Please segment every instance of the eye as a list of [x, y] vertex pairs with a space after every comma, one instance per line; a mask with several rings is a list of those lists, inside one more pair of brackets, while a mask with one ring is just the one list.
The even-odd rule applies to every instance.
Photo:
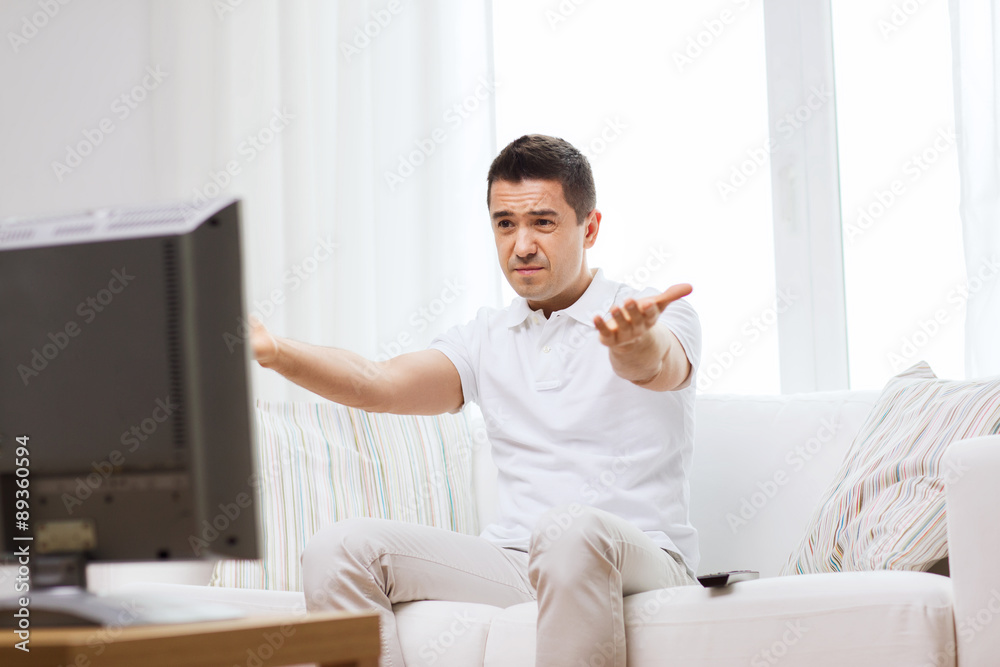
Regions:
[[554, 222], [550, 220], [546, 219], [540, 219], [536, 221], [536, 225], [537, 224], [541, 226], [550, 226], [554, 225]]
[[509, 229], [512, 225], [511, 221], [507, 220], [499, 220], [496, 224], [498, 228], [503, 229]]

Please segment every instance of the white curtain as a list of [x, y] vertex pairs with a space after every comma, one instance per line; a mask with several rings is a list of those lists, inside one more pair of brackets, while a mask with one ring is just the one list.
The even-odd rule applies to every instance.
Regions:
[[961, 211], [968, 282], [968, 294], [966, 328], [966, 375], [971, 378], [1000, 374], [1000, 97], [1000, 15], [994, 0], [951, 0], [951, 9], [957, 132], [961, 186]]
[[[150, 3], [151, 60], [166, 68], [174, 90], [158, 99], [154, 150], [158, 193], [167, 198], [221, 194], [243, 198], [249, 307], [276, 333], [319, 344], [339, 346], [375, 358], [421, 349], [446, 327], [472, 318], [478, 306], [500, 302], [500, 279], [485, 205], [485, 176], [494, 151], [491, 15], [489, 1], [397, 1], [245, 0], [241, 3], [161, 0]], [[271, 373], [256, 369], [254, 381], [257, 396], [277, 400], [315, 398]]]

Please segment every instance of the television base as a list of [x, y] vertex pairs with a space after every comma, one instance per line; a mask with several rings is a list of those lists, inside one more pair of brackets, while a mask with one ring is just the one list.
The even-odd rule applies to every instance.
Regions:
[[[98, 627], [122, 627], [161, 624], [194, 623], [242, 618], [247, 614], [236, 606], [200, 601], [193, 603], [174, 596], [146, 593], [97, 595], [73, 586], [51, 588], [19, 596], [0, 598], [0, 627], [17, 629], [24, 624], [31, 628], [91, 626]], [[21, 598], [27, 599], [28, 605], [21, 607]]]

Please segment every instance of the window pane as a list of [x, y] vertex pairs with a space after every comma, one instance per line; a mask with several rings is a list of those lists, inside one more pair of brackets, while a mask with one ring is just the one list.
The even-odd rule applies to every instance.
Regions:
[[901, 3], [891, 0], [862, 3], [849, 0], [837, 0], [832, 4], [835, 60], [851, 388], [880, 389], [891, 375], [925, 359], [940, 377], [964, 378], [964, 275], [954, 123], [948, 3]]
[[696, 3], [617, 2], [541, 4], [527, 0], [494, 2], [498, 149], [526, 132], [559, 135], [587, 152], [594, 170], [603, 220], [598, 241], [590, 255], [591, 267], [601, 266], [611, 278], [661, 289], [682, 281], [695, 286], [690, 300], [700, 313], [703, 329], [703, 358], [698, 384], [702, 392], [778, 393], [779, 381], [769, 163], [762, 3], [738, 0], [712, 8]]

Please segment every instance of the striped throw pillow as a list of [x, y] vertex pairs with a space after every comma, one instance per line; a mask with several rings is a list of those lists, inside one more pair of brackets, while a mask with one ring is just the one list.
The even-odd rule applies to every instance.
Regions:
[[944, 481], [961, 474], [960, 470], [948, 470], [941, 462], [950, 443], [967, 438], [1000, 432], [1000, 376], [976, 381], [949, 381], [937, 379], [926, 362], [920, 362], [889, 380], [854, 440], [843, 463], [809, 525], [805, 536], [792, 554], [780, 574], [881, 570], [926, 570], [947, 555]]
[[258, 402], [255, 412], [263, 535], [263, 560], [225, 560], [217, 562], [210, 585], [275, 590], [302, 590], [300, 555], [310, 537], [325, 525], [345, 518], [378, 517], [430, 525], [470, 534], [478, 534], [471, 470], [473, 439], [463, 414], [423, 417], [375, 414], [331, 403]]

